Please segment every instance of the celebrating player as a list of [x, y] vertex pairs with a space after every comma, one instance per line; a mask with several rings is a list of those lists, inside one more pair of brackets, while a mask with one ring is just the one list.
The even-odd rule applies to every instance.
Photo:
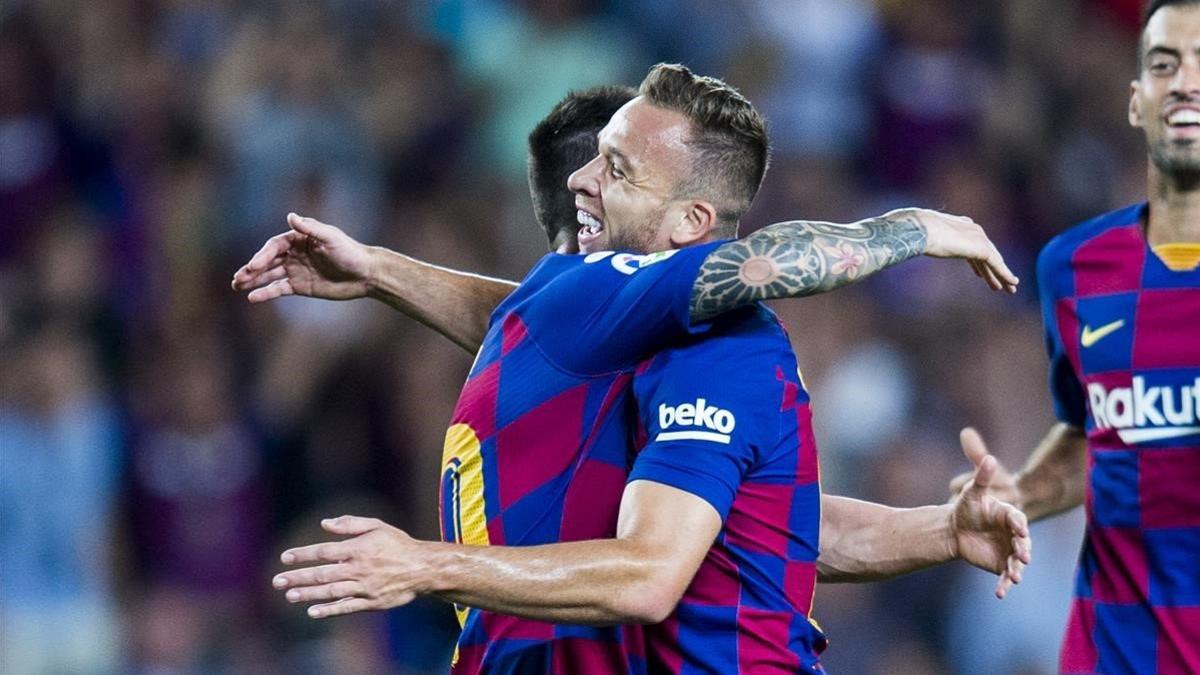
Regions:
[[[700, 664], [731, 671], [814, 666], [823, 638], [806, 619], [815, 571], [819, 494], [806, 397], [786, 338], [768, 311], [756, 305], [699, 326], [695, 322], [753, 299], [819, 291], [919, 253], [938, 236], [969, 235], [956, 251], [974, 258], [996, 287], [1015, 282], [975, 225], [929, 212], [900, 212], [849, 229], [816, 223], [781, 223], [735, 243], [711, 242], [714, 230], [731, 230], [750, 202], [765, 167], [765, 137], [750, 105], [721, 83], [676, 68], [658, 67], [643, 85], [643, 96], [621, 109], [602, 135], [601, 155], [571, 177], [581, 201], [582, 243], [662, 253], [546, 257], [497, 309], [447, 435], [442, 511], [446, 539], [489, 547], [418, 543], [376, 521], [348, 518], [328, 523], [331, 530], [357, 539], [285, 552], [285, 562], [329, 564], [279, 575], [292, 600], [336, 602], [311, 609], [318, 616], [400, 604], [423, 592], [468, 604], [458, 666], [461, 670], [618, 671]], [[1020, 514], [980, 497], [977, 489], [953, 509], [893, 510], [841, 499], [824, 516], [853, 529], [830, 528], [834, 562], [821, 566], [831, 576], [886, 575], [961, 555], [1013, 578], [1028, 553]], [[294, 232], [273, 241], [234, 280], [258, 301], [289, 291], [332, 297], [363, 295], [372, 276], [370, 257], [382, 255], [399, 269], [381, 276], [394, 280], [416, 263], [377, 251], [368, 253], [333, 228], [292, 217]], [[676, 341], [639, 369], [633, 387], [648, 441], [627, 475], [629, 384], [639, 359]], [[670, 621], [645, 634], [517, 619], [492, 612], [577, 624], [658, 621], [673, 610], [690, 582], [688, 594]], [[861, 269], [828, 264], [839, 240], [861, 253]], [[461, 279], [476, 285], [487, 282], [438, 269], [434, 284]], [[728, 107], [723, 119], [702, 119], [704, 107]], [[903, 521], [908, 538], [879, 536]], [[979, 470], [980, 487], [989, 481], [992, 459]], [[680, 166], [699, 173], [688, 181]], [[456, 334], [467, 345], [470, 328]], [[877, 537], [857, 536], [875, 526]]]
[[[1073, 673], [1200, 673], [1200, 269], [1200, 19], [1198, 0], [1155, 0], [1146, 8], [1138, 53], [1138, 76], [1131, 86], [1128, 121], [1143, 132], [1147, 143], [1149, 201], [1108, 213], [1072, 228], [1049, 243], [1039, 258], [1038, 273], [1056, 416], [1059, 420], [1016, 476], [1003, 471], [991, 489], [1038, 519], [1086, 503], [1087, 527], [1075, 585], [1075, 597], [1060, 656], [1061, 670]], [[986, 453], [982, 441], [974, 440], [975, 453]]]

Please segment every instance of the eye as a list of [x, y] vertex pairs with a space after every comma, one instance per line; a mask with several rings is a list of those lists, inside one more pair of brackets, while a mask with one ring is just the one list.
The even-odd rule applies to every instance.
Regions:
[[615, 165], [610, 165], [610, 174], [615, 178], [621, 180], [625, 179], [625, 174]]
[[1152, 60], [1147, 68], [1152, 75], [1161, 76], [1169, 76], [1174, 74], [1178, 67], [1177, 62], [1171, 59], [1161, 57]]

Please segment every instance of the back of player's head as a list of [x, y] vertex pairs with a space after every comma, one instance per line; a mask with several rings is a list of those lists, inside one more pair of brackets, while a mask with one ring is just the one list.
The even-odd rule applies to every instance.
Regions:
[[570, 174], [593, 159], [597, 153], [597, 136], [616, 111], [637, 94], [632, 88], [623, 86], [605, 86], [570, 92], [534, 128], [529, 136], [528, 180], [535, 216], [552, 244], [563, 230], [573, 234], [578, 228], [573, 194], [567, 189], [567, 179]]
[[1142, 67], [1145, 47], [1144, 43], [1145, 29], [1150, 20], [1159, 10], [1168, 7], [1183, 6], [1195, 6], [1200, 5], [1200, 0], [1148, 0], [1143, 10], [1139, 33], [1139, 37], [1137, 51], [1137, 62], [1139, 73]]
[[760, 186], [768, 164], [769, 148], [765, 121], [752, 104], [733, 87], [716, 78], [696, 75], [680, 64], [657, 64], [640, 84], [639, 93], [655, 106], [679, 112], [691, 122], [691, 132], [688, 144], [691, 155], [691, 165], [677, 189], [679, 197], [702, 197], [712, 202], [717, 211], [719, 228], [729, 235], [749, 207]]

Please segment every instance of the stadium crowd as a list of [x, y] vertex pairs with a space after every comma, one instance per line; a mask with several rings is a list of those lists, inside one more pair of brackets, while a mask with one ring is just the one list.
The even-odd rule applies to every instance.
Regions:
[[[799, 216], [847, 221], [910, 203], [968, 215], [983, 224], [1025, 283], [1015, 299], [987, 293], [966, 267], [916, 262], [832, 295], [778, 304], [815, 400], [825, 488], [899, 506], [943, 501], [948, 479], [967, 467], [956, 442], [961, 425], [977, 425], [1005, 465], [1018, 466], [1051, 421], [1033, 270], [1035, 252], [1055, 233], [1085, 217], [1141, 198], [1145, 177], [1140, 138], [1125, 123], [1128, 83], [1133, 76], [1137, 2], [1081, 0], [969, 3], [952, 0], [568, 0], [254, 0], [16, 0], [0, 7], [0, 672], [442, 672], [457, 628], [450, 607], [427, 601], [386, 613], [315, 623], [269, 588], [281, 549], [318, 540], [317, 519], [345, 512], [377, 515], [423, 538], [436, 538], [437, 470], [447, 419], [470, 362], [456, 347], [381, 305], [291, 299], [254, 307], [227, 286], [230, 275], [294, 211], [339, 225], [358, 238], [450, 266], [518, 279], [545, 249], [525, 192], [524, 141], [534, 122], [570, 88], [638, 80], [650, 64], [669, 59], [724, 78], [757, 103], [772, 124], [773, 165], [746, 227]], [[1001, 603], [990, 597], [991, 577], [960, 564], [885, 584], [819, 587], [814, 614], [832, 640], [823, 660], [831, 672], [1049, 672], [1054, 666], [1081, 526], [1078, 513], [1034, 527], [1039, 554], [1024, 583]]]

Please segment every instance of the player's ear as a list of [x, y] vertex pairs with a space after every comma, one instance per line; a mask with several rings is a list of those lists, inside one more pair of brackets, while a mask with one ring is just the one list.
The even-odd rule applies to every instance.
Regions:
[[710, 202], [699, 200], [694, 200], [686, 203], [677, 223], [671, 233], [671, 243], [677, 247], [682, 247], [706, 240], [717, 225], [717, 213], [715, 208]]
[[1128, 118], [1129, 124], [1133, 127], [1138, 128], [1142, 128], [1142, 118], [1139, 99], [1140, 86], [1139, 81], [1135, 80], [1130, 83], [1130, 97], [1128, 113]]

